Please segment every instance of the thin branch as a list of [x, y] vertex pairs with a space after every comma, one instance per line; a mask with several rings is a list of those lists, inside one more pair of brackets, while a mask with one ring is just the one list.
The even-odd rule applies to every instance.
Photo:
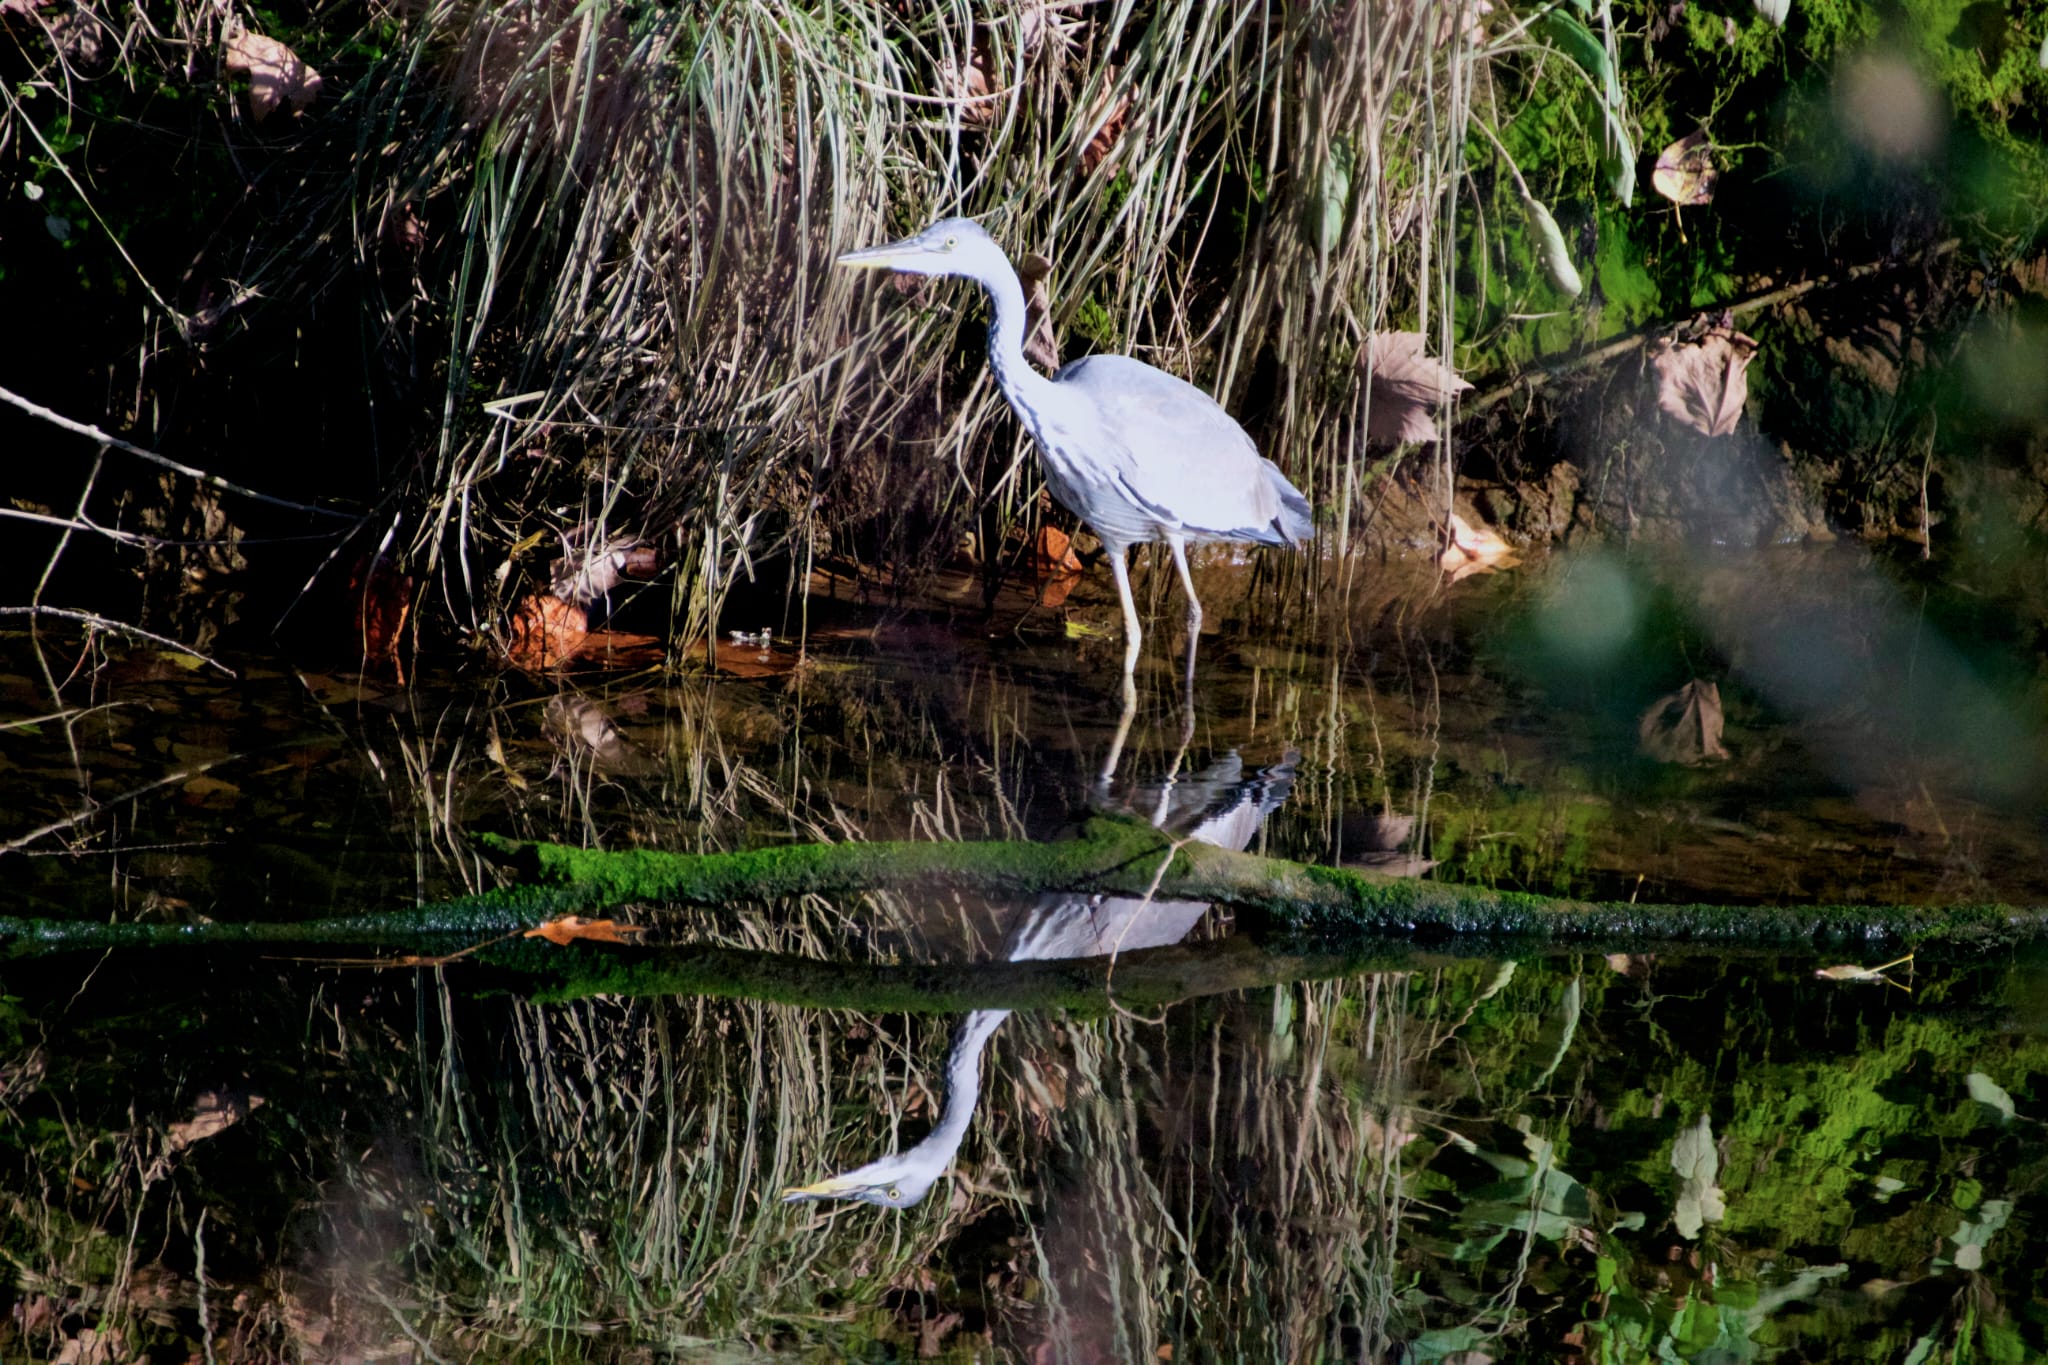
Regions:
[[271, 505], [332, 518], [352, 521], [358, 519], [348, 513], [287, 500], [263, 493], [125, 441], [88, 424], [77, 422], [0, 386], [0, 400], [62, 429], [169, 469], [210, 487]]
[[172, 638], [156, 634], [133, 625], [103, 617], [95, 613], [51, 606], [36, 605], [32, 606], [0, 606], [0, 615], [46, 616], [78, 621], [96, 629], [138, 637], [182, 653], [199, 661], [231, 678], [238, 677], [235, 671], [207, 655]]
[[[1518, 389], [1536, 389], [1558, 378], [1601, 366], [1639, 348], [1668, 331], [1672, 323], [1663, 321], [1640, 328], [1598, 348], [1522, 374], [1495, 389], [1460, 403], [1461, 415], [1480, 412], [1512, 396]], [[1881, 260], [1863, 263], [1834, 274], [1825, 274], [1723, 305], [1721, 309], [1710, 307], [1693, 310], [1693, 315], [1725, 311], [1736, 317], [1757, 313], [1816, 290], [1843, 285], [1887, 270], [1926, 264], [1955, 250], [1961, 242], [1951, 237], [1904, 261]]]
[[158, 546], [167, 543], [158, 537], [102, 526], [88, 519], [68, 518], [30, 512], [14, 508], [0, 507], [0, 517], [33, 522], [73, 531], [86, 532], [106, 537], [121, 543], [145, 547]]

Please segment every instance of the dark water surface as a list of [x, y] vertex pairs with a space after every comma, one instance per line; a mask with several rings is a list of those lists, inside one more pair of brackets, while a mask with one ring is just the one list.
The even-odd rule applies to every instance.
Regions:
[[[23, 940], [0, 949], [0, 1359], [103, 1361], [888, 1358], [1079, 1360], [2021, 1360], [2048, 1350], [2048, 1238], [2037, 1237], [2048, 1144], [2048, 958], [1924, 956], [1865, 982], [1815, 972], [1887, 958], [1882, 942], [1779, 951], [1555, 952], [1540, 944], [1312, 945], [1265, 940], [1224, 909], [1046, 897], [1007, 906], [959, 893], [877, 894], [630, 915], [656, 944], [721, 946], [731, 962], [978, 962], [1171, 949], [1224, 985], [1164, 1007], [959, 1014], [821, 1010], [756, 987], [543, 1002], [544, 955], [634, 950], [511, 944], [432, 966], [186, 948], [50, 954]], [[1577, 556], [1426, 594], [1396, 572], [1359, 568], [1302, 612], [1254, 578], [1213, 595], [1190, 720], [1177, 683], [1177, 599], [1163, 599], [1125, 744], [1100, 599], [995, 632], [916, 613], [813, 605], [811, 648], [726, 651], [727, 677], [422, 671], [409, 682], [233, 656], [234, 679], [160, 652], [0, 637], [0, 915], [154, 923], [311, 919], [400, 906], [497, 884], [475, 834], [711, 852], [811, 840], [1055, 838], [1104, 803], [1183, 835], [1292, 858], [1582, 897], [1742, 903], [2048, 901], [2048, 714], [2038, 582], [1936, 582], [1836, 549], [1738, 561]], [[1653, 758], [1642, 720], [1694, 679], [1718, 683], [1726, 755], [1694, 766]], [[906, 1208], [782, 1199], [938, 1134], [932, 1186], [890, 1170], [869, 1191]]]

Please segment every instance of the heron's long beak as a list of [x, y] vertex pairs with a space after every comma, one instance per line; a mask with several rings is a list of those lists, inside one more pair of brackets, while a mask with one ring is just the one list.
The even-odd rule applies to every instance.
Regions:
[[796, 1202], [839, 1197], [850, 1187], [850, 1183], [841, 1177], [833, 1176], [808, 1186], [786, 1188], [782, 1193], [782, 1202]]
[[884, 269], [897, 268], [900, 263], [925, 254], [913, 247], [911, 241], [906, 240], [842, 254], [836, 258], [835, 264], [857, 268]]

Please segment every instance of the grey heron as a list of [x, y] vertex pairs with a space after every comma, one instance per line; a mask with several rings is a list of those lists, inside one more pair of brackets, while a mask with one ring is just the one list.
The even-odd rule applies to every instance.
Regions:
[[1186, 561], [1188, 543], [1219, 540], [1293, 546], [1311, 537], [1311, 505], [1271, 460], [1263, 458], [1241, 426], [1210, 396], [1178, 377], [1130, 357], [1094, 354], [1069, 362], [1048, 379], [1029, 366], [1023, 352], [1026, 296], [1004, 250], [977, 223], [949, 217], [902, 241], [840, 255], [841, 265], [978, 281], [992, 302], [988, 357], [998, 385], [1041, 453], [1047, 483], [1055, 499], [1089, 526], [1107, 551], [1127, 628], [1124, 673], [1128, 697], [1142, 641], [1125, 555], [1136, 544], [1162, 539], [1171, 553], [1189, 604], [1190, 665], [1203, 614]]
[[[899, 1209], [919, 1203], [952, 1162], [966, 1134], [979, 1097], [981, 1057], [989, 1040], [1010, 1013], [1006, 1008], [970, 1012], [956, 1031], [946, 1066], [946, 1092], [937, 1125], [914, 1146], [813, 1184], [783, 1191], [784, 1203], [844, 1199]], [[1179, 943], [1211, 908], [1204, 902], [1054, 892], [1035, 899], [1008, 935], [1006, 957], [1013, 961], [1095, 957]], [[1240, 757], [1234, 752], [1191, 777], [1159, 784], [1150, 820], [1163, 829], [1183, 832], [1190, 839], [1241, 851], [1290, 792], [1299, 755], [1290, 752], [1281, 763], [1245, 777]]]

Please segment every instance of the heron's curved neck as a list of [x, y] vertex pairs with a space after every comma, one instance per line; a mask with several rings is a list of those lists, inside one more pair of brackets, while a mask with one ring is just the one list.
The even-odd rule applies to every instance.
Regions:
[[990, 365], [1006, 398], [1027, 425], [1033, 425], [1035, 413], [1047, 407], [1039, 392], [1052, 388], [1052, 381], [1039, 374], [1026, 360], [1023, 348], [1027, 304], [1020, 281], [1013, 270], [1006, 268], [980, 280], [990, 299], [993, 315], [989, 330], [988, 349]]
[[987, 1042], [1007, 1016], [1008, 1010], [979, 1010], [968, 1015], [956, 1033], [947, 1065], [947, 1088], [938, 1125], [912, 1151], [936, 1159], [941, 1166], [949, 1161], [962, 1143], [980, 1097], [980, 1061]]

